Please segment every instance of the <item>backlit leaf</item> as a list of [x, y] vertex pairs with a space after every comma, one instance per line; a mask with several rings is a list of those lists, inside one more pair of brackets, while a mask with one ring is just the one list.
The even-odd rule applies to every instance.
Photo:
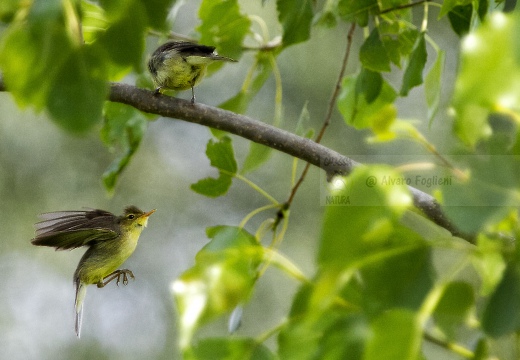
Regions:
[[231, 139], [225, 135], [217, 141], [210, 139], [207, 145], [206, 154], [210, 161], [211, 166], [219, 170], [219, 177], [215, 178], [209, 177], [198, 181], [198, 182], [191, 185], [191, 189], [200, 194], [210, 197], [217, 197], [225, 194], [231, 185], [232, 181], [232, 175], [237, 172], [237, 164], [234, 155]]

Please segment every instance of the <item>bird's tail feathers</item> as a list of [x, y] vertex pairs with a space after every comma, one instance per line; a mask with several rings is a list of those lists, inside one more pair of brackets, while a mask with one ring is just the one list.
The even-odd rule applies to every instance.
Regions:
[[75, 301], [75, 331], [78, 338], [80, 338], [83, 310], [83, 304], [86, 293], [87, 288], [86, 284], [82, 283], [79, 279], [75, 279], [76, 292]]

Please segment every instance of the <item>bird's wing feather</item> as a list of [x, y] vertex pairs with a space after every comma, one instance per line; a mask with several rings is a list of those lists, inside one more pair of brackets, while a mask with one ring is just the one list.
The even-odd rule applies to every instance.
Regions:
[[166, 55], [166, 58], [179, 54], [179, 55], [184, 56], [188, 55], [195, 56], [209, 56], [214, 53], [215, 47], [211, 46], [202, 45], [189, 42], [167, 42], [159, 47], [155, 52], [158, 53], [169, 53], [172, 55]]
[[91, 229], [75, 230], [56, 232], [48, 232], [44, 234], [36, 236], [31, 242], [35, 245], [40, 246], [45, 246], [54, 247], [58, 250], [74, 249], [75, 248], [87, 245], [92, 245], [93, 243], [115, 239], [118, 235], [118, 233], [112, 230], [100, 228], [102, 229]]
[[87, 210], [85, 211], [67, 211], [47, 213], [39, 215], [42, 220], [35, 224], [36, 230], [36, 237], [31, 241], [34, 245], [56, 247], [57, 250], [77, 248], [81, 246], [90, 245], [94, 242], [110, 240], [116, 238], [119, 233], [117, 225], [117, 217], [110, 213], [102, 210]]

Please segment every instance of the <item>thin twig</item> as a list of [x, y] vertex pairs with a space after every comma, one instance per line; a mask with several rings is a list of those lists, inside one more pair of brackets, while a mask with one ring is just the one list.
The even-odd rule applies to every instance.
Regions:
[[[334, 90], [329, 101], [327, 112], [322, 126], [315, 140], [316, 143], [320, 143], [329, 124], [335, 107], [337, 98], [341, 89], [341, 84], [343, 80], [351, 49], [353, 35], [355, 28], [355, 23], [353, 22], [347, 35], [347, 44], [342, 64]], [[298, 190], [305, 178], [310, 167], [310, 163], [307, 163], [300, 177], [292, 189], [289, 197], [286, 203], [286, 210], [290, 207]], [[279, 219], [281, 214], [280, 213], [278, 217]]]
[[418, 1], [406, 4], [400, 5], [390, 8], [382, 10], [379, 13], [379, 15], [395, 11], [402, 10], [409, 8], [428, 2], [432, 2], [432, 0], [420, 0]]
[[428, 333], [424, 332], [423, 336], [425, 340], [455, 353], [465, 358], [469, 359], [473, 359], [475, 355], [472, 351], [458, 344], [439, 339]]

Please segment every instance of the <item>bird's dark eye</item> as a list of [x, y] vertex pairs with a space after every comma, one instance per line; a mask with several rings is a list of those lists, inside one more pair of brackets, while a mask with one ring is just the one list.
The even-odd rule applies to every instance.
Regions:
[[129, 219], [130, 219], [130, 220], [135, 218], [135, 215], [134, 214], [130, 214], [126, 217]]

